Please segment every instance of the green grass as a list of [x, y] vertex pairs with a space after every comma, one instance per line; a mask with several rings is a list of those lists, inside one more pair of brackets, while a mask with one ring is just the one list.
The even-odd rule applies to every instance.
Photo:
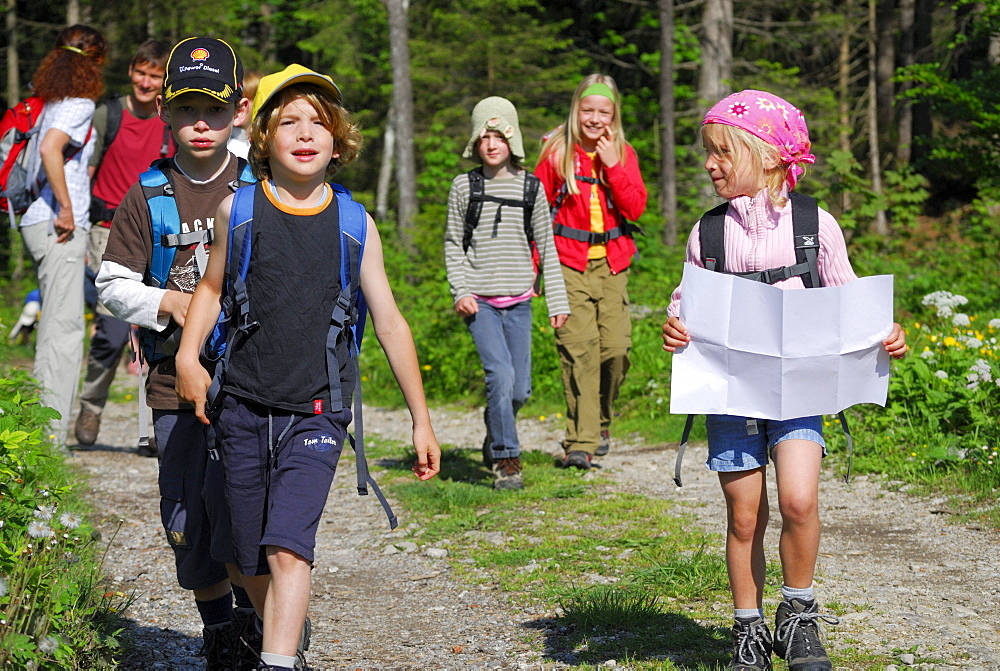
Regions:
[[[414, 455], [397, 444], [370, 438], [366, 446], [372, 465], [388, 469], [378, 479], [400, 507], [420, 517], [419, 543], [448, 549], [454, 577], [470, 584], [496, 586], [514, 605], [555, 614], [525, 622], [526, 628], [544, 631], [547, 660], [569, 661], [589, 669], [611, 658], [636, 669], [719, 668], [729, 661], [731, 604], [726, 570], [719, 539], [703, 532], [680, 504], [620, 491], [597, 471], [586, 474], [556, 468], [552, 455], [538, 451], [523, 452], [525, 490], [500, 492], [492, 489], [492, 473], [481, 464], [479, 451], [445, 447], [441, 476], [425, 483], [414, 480], [408, 469]], [[850, 649], [833, 651], [835, 662], [855, 668], [877, 666], [887, 661]], [[774, 563], [768, 565], [768, 584], [780, 584], [780, 568]], [[765, 596], [772, 601], [778, 594], [771, 588]]]

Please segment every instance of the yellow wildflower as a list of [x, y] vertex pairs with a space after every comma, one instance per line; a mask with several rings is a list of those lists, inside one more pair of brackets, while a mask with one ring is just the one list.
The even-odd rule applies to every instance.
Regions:
[[952, 347], [958, 344], [958, 342], [953, 336], [948, 336], [944, 339], [943, 344], [948, 347]]
[[432, 370], [432, 366], [430, 364], [426, 364], [422, 366], [422, 368], [424, 371], [428, 371]]

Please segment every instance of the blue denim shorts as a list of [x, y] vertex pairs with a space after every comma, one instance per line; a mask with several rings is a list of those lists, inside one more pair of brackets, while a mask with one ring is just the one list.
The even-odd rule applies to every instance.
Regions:
[[[709, 454], [706, 464], [710, 470], [718, 472], [736, 472], [754, 470], [768, 463], [771, 450], [780, 442], [792, 439], [808, 440], [819, 444], [823, 449], [823, 457], [828, 453], [822, 435], [822, 419], [819, 415], [788, 420], [769, 420], [723, 415], [706, 415]], [[748, 429], [748, 421], [755, 422], [756, 430]]]

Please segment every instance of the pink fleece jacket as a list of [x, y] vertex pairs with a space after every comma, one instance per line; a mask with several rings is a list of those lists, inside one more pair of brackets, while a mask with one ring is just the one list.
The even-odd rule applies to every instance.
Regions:
[[[768, 192], [764, 189], [752, 197], [742, 196], [730, 200], [725, 219], [724, 243], [726, 252], [725, 265], [727, 270], [736, 273], [753, 272], [795, 264], [796, 260], [793, 239], [792, 210], [790, 200], [780, 210], [773, 207]], [[843, 233], [832, 215], [820, 208], [819, 213], [819, 242], [818, 265], [823, 286], [839, 286], [857, 279], [849, 261]], [[700, 222], [692, 230], [687, 244], [686, 262], [702, 267], [699, 231]], [[679, 316], [682, 287], [678, 286], [673, 292], [667, 316]], [[800, 277], [792, 277], [774, 284], [783, 289], [803, 289], [804, 285]]]

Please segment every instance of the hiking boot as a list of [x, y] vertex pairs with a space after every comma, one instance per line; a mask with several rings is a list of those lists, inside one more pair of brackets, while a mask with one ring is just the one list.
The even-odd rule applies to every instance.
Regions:
[[759, 617], [753, 620], [747, 621], [737, 619], [732, 628], [733, 646], [733, 660], [727, 668], [733, 671], [770, 671], [772, 667], [771, 659], [772, 645], [772, 638], [767, 626], [763, 619]]
[[234, 671], [234, 656], [233, 652], [234, 630], [232, 623], [221, 625], [215, 625], [203, 629], [203, 644], [200, 654], [206, 658], [206, 670], [211, 671]]
[[522, 472], [522, 466], [519, 457], [500, 458], [493, 464], [492, 469], [494, 476], [494, 488], [498, 490], [518, 490], [523, 489]]
[[819, 614], [815, 601], [808, 602], [793, 598], [789, 601], [782, 601], [776, 610], [774, 652], [787, 661], [790, 671], [828, 671], [834, 668], [820, 640], [819, 620], [832, 624], [839, 624], [839, 620], [835, 617]]
[[610, 449], [610, 435], [608, 430], [602, 430], [600, 433], [600, 439], [598, 448], [595, 451], [595, 456], [604, 456], [608, 454]]
[[85, 446], [93, 445], [96, 441], [99, 432], [101, 421], [101, 416], [87, 409], [81, 408], [75, 424], [75, 436], [79, 444]]
[[137, 456], [154, 458], [158, 457], [158, 447], [154, 436], [150, 434], [148, 445], [139, 445], [136, 452]]
[[257, 625], [258, 619], [254, 609], [236, 608], [233, 616], [234, 638], [234, 661], [233, 665], [236, 671], [252, 671], [258, 668], [263, 641], [263, 636]]
[[563, 468], [570, 468], [572, 467], [584, 470], [590, 470], [591, 466], [591, 455], [587, 452], [576, 450], [568, 452], [564, 457], [560, 465]]

